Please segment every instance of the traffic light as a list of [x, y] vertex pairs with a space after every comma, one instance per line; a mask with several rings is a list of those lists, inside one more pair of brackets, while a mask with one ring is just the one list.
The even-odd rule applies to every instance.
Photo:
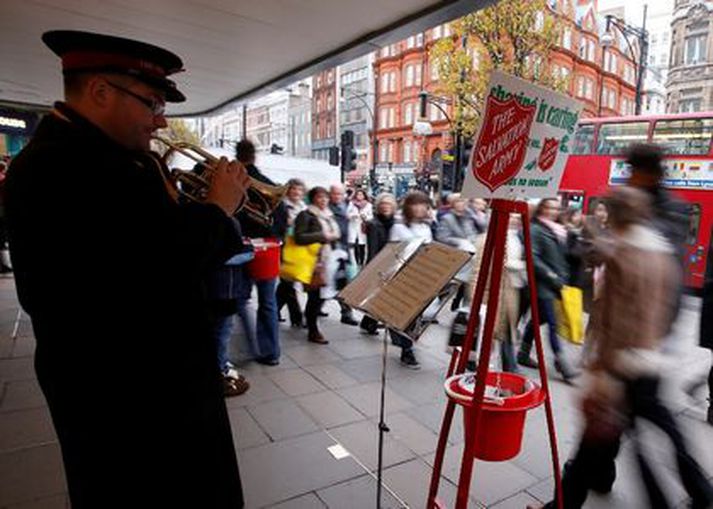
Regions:
[[339, 166], [340, 162], [339, 155], [339, 147], [334, 146], [329, 148], [329, 164], [333, 166]]
[[345, 174], [356, 169], [356, 164], [357, 154], [354, 148], [354, 132], [350, 130], [346, 130], [342, 132], [341, 139], [341, 171]]

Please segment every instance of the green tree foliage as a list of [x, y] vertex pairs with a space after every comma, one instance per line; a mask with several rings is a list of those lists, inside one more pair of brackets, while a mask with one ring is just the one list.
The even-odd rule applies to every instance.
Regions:
[[440, 39], [430, 48], [429, 57], [432, 65], [438, 65], [439, 85], [437, 93], [450, 98], [453, 103], [453, 120], [466, 136], [472, 136], [476, 129], [484, 100], [485, 90], [492, 70], [497, 69], [557, 90], [564, 90], [567, 84], [565, 80], [551, 72], [547, 64], [550, 53], [560, 39], [561, 34], [556, 23], [556, 15], [548, 6], [547, 0], [509, 0], [498, 2], [492, 6], [461, 18], [452, 24], [452, 36]]

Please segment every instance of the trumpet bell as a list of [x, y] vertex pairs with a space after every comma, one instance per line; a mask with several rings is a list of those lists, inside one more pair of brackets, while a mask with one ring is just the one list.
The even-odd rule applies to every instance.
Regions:
[[[178, 195], [184, 199], [191, 201], [204, 202], [211, 185], [213, 173], [218, 162], [217, 158], [202, 148], [185, 142], [173, 142], [154, 135], [154, 139], [169, 147], [161, 159], [165, 167], [175, 153], [179, 153], [196, 162], [198, 167], [203, 168], [201, 173], [179, 169], [173, 169], [170, 173], [172, 182]], [[250, 178], [249, 186], [243, 199], [236, 212], [244, 211], [248, 216], [262, 224], [268, 225], [272, 223], [272, 214], [278, 206], [287, 191], [287, 185], [275, 186]]]

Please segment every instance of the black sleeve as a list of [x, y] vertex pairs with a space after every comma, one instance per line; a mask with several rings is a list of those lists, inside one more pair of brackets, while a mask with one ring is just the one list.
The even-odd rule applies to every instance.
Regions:
[[315, 243], [326, 243], [327, 241], [319, 225], [310, 213], [305, 210], [296, 216], [294, 232], [295, 243], [299, 245], [307, 245]]
[[273, 220], [272, 229], [275, 236], [280, 239], [284, 239], [287, 233], [288, 227], [288, 213], [285, 204], [281, 202], [275, 210], [273, 214]]

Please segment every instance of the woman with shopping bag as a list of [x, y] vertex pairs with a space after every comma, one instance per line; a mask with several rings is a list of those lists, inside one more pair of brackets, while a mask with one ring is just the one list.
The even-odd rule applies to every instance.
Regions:
[[332, 257], [331, 252], [336, 243], [340, 238], [340, 229], [334, 218], [329, 206], [329, 193], [325, 188], [318, 186], [310, 190], [308, 196], [309, 206], [296, 216], [294, 230], [294, 246], [308, 247], [303, 254], [305, 259], [300, 270], [295, 270], [293, 277], [304, 284], [308, 297], [305, 313], [308, 331], [308, 341], [320, 344], [328, 344], [318, 327], [318, 319], [323, 300], [321, 294], [321, 288], [327, 284], [326, 275], [327, 265]]
[[[537, 302], [530, 305], [537, 305], [541, 323], [548, 324], [549, 340], [555, 359], [555, 367], [567, 383], [580, 374], [570, 366], [565, 357], [557, 332], [557, 321], [555, 311], [555, 302], [561, 299], [561, 291], [569, 278], [569, 269], [565, 258], [566, 250], [566, 231], [563, 225], [556, 222], [560, 208], [559, 203], [556, 199], [548, 198], [540, 201], [536, 208], [531, 230], [533, 257], [537, 290]], [[531, 319], [526, 327], [517, 357], [518, 364], [533, 368], [537, 368], [537, 362], [530, 357], [534, 339], [534, 327]]]

